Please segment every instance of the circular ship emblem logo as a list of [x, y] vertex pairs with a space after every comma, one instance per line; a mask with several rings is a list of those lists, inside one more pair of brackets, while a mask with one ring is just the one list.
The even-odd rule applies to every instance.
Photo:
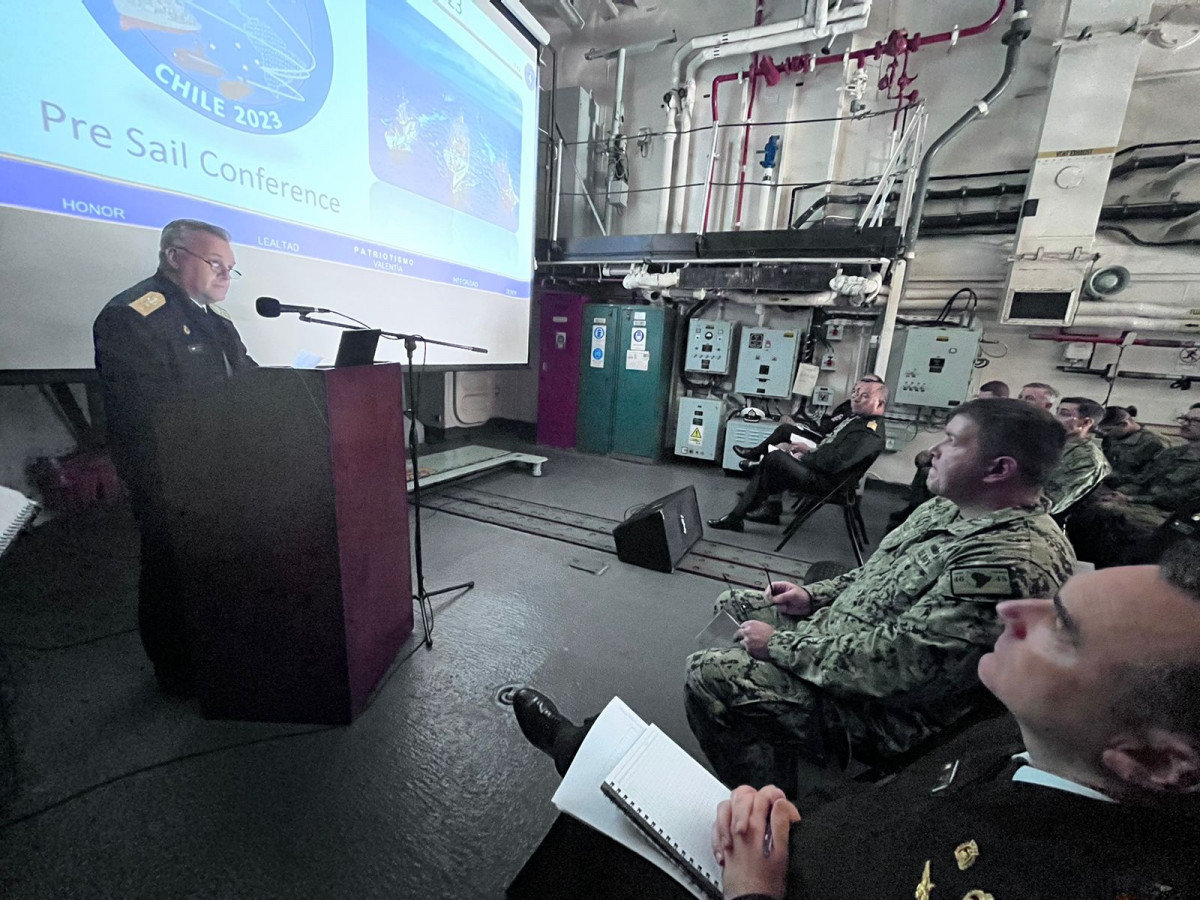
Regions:
[[327, 12], [320, 0], [85, 0], [85, 7], [112, 42], [142, 72], [163, 91], [208, 118], [240, 131], [255, 133], [284, 133], [300, 127], [313, 118], [327, 98], [332, 72], [332, 43]]

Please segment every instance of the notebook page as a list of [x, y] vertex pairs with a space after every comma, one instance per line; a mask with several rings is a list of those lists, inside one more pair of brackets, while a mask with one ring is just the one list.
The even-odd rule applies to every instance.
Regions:
[[0, 555], [6, 550], [10, 542], [16, 539], [17, 534], [37, 513], [39, 505], [15, 490], [0, 485]]
[[602, 791], [600, 785], [648, 727], [620, 698], [614, 697], [595, 722], [552, 800], [556, 807], [632, 850], [668, 874], [697, 898], [703, 900], [704, 895], [671, 860], [667, 859]]
[[729, 790], [657, 727], [651, 724], [626, 756], [605, 780], [610, 786], [630, 799], [642, 812], [645, 818], [717, 885], [721, 886], [721, 871], [712, 855], [711, 830], [719, 803], [729, 798]]

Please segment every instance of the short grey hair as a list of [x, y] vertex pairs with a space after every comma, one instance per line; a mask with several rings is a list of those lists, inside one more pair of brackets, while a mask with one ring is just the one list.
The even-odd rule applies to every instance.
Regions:
[[231, 237], [228, 231], [216, 225], [193, 219], [178, 219], [169, 223], [163, 228], [160, 238], [160, 263], [165, 263], [165, 253], [169, 248], [179, 246], [188, 239], [190, 235], [197, 232], [206, 233], [217, 237], [227, 242], [231, 242]]

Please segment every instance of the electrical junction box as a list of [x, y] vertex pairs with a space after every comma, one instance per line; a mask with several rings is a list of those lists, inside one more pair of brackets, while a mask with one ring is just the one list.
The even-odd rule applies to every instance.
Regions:
[[814, 391], [812, 398], [812, 405], [819, 406], [830, 407], [833, 403], [833, 393], [831, 388], [827, 386], [819, 386]]
[[716, 460], [721, 434], [722, 401], [706, 398], [681, 397], [679, 401], [675, 448], [676, 455], [698, 459]]
[[757, 328], [743, 328], [741, 333], [734, 391], [745, 395], [775, 398], [790, 398], [796, 368], [800, 341], [800, 332], [793, 330], [777, 330]]
[[893, 402], [935, 408], [953, 408], [966, 400], [982, 333], [977, 329], [945, 328], [907, 328], [898, 374], [894, 378]]
[[759, 444], [774, 431], [778, 423], [771, 421], [748, 422], [736, 417], [731, 419], [726, 423], [725, 430], [724, 452], [722, 460], [722, 467], [727, 470], [738, 471], [741, 460], [732, 450], [733, 445], [752, 446]]
[[732, 358], [732, 342], [736, 327], [734, 323], [721, 320], [700, 321], [692, 320], [688, 336], [685, 358], [684, 371], [707, 374], [726, 374], [730, 371]]

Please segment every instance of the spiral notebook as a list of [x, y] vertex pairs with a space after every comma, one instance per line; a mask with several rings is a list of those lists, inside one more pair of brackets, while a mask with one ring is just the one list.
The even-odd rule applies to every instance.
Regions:
[[718, 803], [729, 798], [729, 790], [654, 725], [650, 724], [602, 783], [601, 789], [657, 847], [679, 866], [706, 895], [717, 898], [722, 897], [722, 875], [711, 850], [711, 831]]
[[0, 557], [4, 554], [20, 532], [37, 514], [40, 508], [38, 504], [16, 491], [0, 485]]

